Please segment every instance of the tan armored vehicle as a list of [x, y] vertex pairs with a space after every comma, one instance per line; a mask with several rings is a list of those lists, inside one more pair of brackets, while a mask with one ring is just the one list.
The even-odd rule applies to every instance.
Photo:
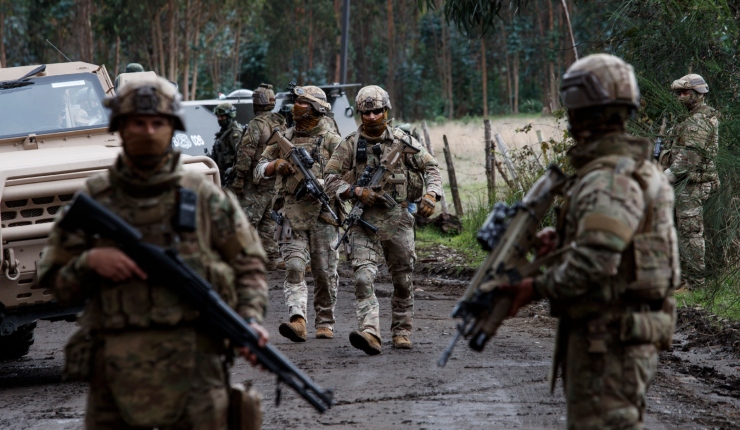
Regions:
[[[103, 107], [103, 99], [115, 90], [105, 67], [81, 62], [64, 63], [0, 69], [0, 244], [0, 358], [14, 358], [24, 356], [33, 342], [33, 332], [37, 320], [73, 320], [80, 308], [62, 308], [56, 304], [50, 291], [38, 287], [35, 275], [37, 262], [56, 215], [81, 187], [86, 178], [105, 169], [111, 165], [120, 151], [120, 140], [117, 134], [108, 132], [108, 114]], [[219, 182], [216, 164], [208, 157], [183, 155], [186, 168], [201, 171]]]

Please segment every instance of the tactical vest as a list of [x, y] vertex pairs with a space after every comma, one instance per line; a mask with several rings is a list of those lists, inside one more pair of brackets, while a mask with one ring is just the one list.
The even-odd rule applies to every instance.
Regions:
[[[589, 229], [607, 232], [630, 242], [622, 253], [620, 265], [614, 284], [616, 298], [626, 304], [648, 304], [653, 305], [661, 303], [680, 282], [680, 269], [677, 236], [673, 221], [673, 211], [674, 201], [672, 188], [654, 163], [647, 161], [637, 162], [631, 158], [618, 155], [609, 155], [595, 159], [577, 171], [577, 178], [582, 179], [595, 170], [609, 170], [615, 175], [631, 176], [639, 185], [643, 192], [645, 211], [637, 230], [630, 239], [631, 232], [622, 231], [623, 227], [604, 217], [593, 215], [579, 222], [589, 225]], [[564, 237], [563, 243], [570, 243], [574, 241], [577, 227], [569, 212], [570, 198], [567, 198], [560, 212], [566, 216], [561, 218], [559, 229]], [[580, 190], [576, 189], [568, 195], [577, 195]], [[563, 225], [563, 218], [567, 219], [568, 227]]]
[[[353, 176], [352, 183], [356, 181], [362, 174], [367, 165], [375, 167], [390, 149], [394, 145], [406, 144], [412, 145], [411, 138], [403, 131], [389, 127], [394, 138], [393, 143], [387, 144], [387, 140], [379, 144], [380, 151], [374, 149], [374, 144], [361, 139], [360, 128], [351, 136], [353, 147], [353, 154], [351, 171]], [[399, 204], [408, 201], [416, 202], [422, 198], [424, 190], [424, 178], [420, 168], [415, 161], [411, 154], [404, 154], [403, 162], [394, 167], [394, 178], [403, 179], [403, 183], [395, 184], [387, 184], [385, 189]]]
[[[254, 172], [259, 162], [261, 154], [264, 152], [265, 148], [273, 129], [277, 127], [282, 131], [285, 131], [285, 123], [282, 116], [270, 112], [266, 115], [259, 115], [253, 118], [252, 122], [255, 123], [254, 126], [262, 125], [268, 132], [268, 138], [263, 141], [262, 137], [259, 142], [257, 142], [251, 164], [249, 168], [250, 175]], [[258, 188], [267, 188], [271, 190], [274, 189], [275, 178], [247, 181], [251, 184], [258, 185]]]
[[221, 172], [225, 172], [229, 168], [233, 166], [236, 155], [236, 146], [240, 142], [245, 130], [242, 126], [235, 121], [232, 122], [225, 131], [218, 133], [213, 149], [214, 153], [213, 157], [217, 164]]
[[[136, 186], [122, 180], [116, 172], [110, 171], [89, 179], [86, 185], [88, 193], [96, 200], [138, 230], [143, 236], [142, 240], [165, 248], [174, 248], [185, 262], [200, 275], [211, 283], [214, 288], [229, 305], [234, 307], [237, 302], [234, 271], [209, 245], [209, 240], [198, 230], [189, 233], [175, 231], [172, 222], [178, 208], [177, 198], [180, 187], [194, 191], [198, 197], [196, 205], [197, 226], [202, 225], [202, 217], [206, 216], [202, 204], [205, 200], [200, 192], [201, 184], [208, 179], [200, 174], [180, 170], [174, 174], [172, 181], [153, 187]], [[199, 313], [190, 305], [184, 302], [171, 287], [148, 282], [135, 278], [118, 283], [100, 277], [98, 291], [92, 298], [87, 316], [93, 330], [110, 330], [164, 326], [174, 326], [194, 321]], [[111, 242], [97, 238], [93, 247], [114, 246]]]

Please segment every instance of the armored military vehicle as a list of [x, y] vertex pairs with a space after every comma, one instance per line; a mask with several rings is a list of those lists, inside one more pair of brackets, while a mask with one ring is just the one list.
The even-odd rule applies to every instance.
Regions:
[[[361, 84], [334, 84], [318, 86], [327, 94], [328, 101], [332, 106], [331, 115], [337, 123], [341, 135], [345, 136], [357, 129], [357, 124], [354, 117], [354, 111], [346, 93], [346, 88], [359, 87]], [[198, 106], [202, 106], [212, 111], [219, 103], [230, 102], [237, 108], [236, 120], [241, 124], [246, 124], [254, 118], [251, 95], [253, 91], [241, 89], [231, 93], [224, 99], [218, 99], [187, 101], [183, 103], [186, 109]], [[290, 114], [294, 98], [292, 92], [277, 92], [276, 97], [276, 105], [273, 111], [281, 113], [290, 119]], [[212, 146], [214, 138], [207, 144]]]
[[[62, 308], [55, 302], [51, 291], [38, 287], [36, 277], [36, 265], [56, 215], [82, 186], [86, 178], [109, 167], [120, 152], [120, 140], [117, 134], [108, 131], [108, 115], [103, 106], [103, 99], [114, 92], [113, 84], [104, 66], [80, 62], [65, 63], [0, 69], [0, 198], [0, 256], [2, 260], [0, 271], [0, 358], [16, 358], [25, 355], [33, 341], [33, 333], [37, 320], [73, 320], [80, 308]], [[216, 165], [209, 157], [201, 156], [183, 156], [186, 168], [200, 171], [210, 176], [218, 184], [220, 180]]]

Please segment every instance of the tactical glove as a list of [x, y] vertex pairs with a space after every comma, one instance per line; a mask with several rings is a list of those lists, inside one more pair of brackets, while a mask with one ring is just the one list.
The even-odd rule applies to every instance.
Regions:
[[364, 206], [369, 207], [374, 205], [378, 197], [377, 193], [373, 189], [366, 187], [359, 187], [359, 193], [355, 189], [355, 195], [357, 198]]
[[275, 170], [277, 174], [285, 176], [286, 175], [291, 175], [295, 173], [295, 171], [288, 161], [283, 159], [278, 159], [275, 163]]
[[421, 217], [427, 218], [434, 214], [435, 207], [436, 203], [436, 195], [433, 193], [426, 193], [422, 198], [418, 208], [418, 212]]

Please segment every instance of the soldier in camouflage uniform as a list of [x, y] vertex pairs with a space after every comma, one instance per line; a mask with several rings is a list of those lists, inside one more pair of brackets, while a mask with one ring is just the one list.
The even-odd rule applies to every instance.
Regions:
[[[350, 232], [351, 258], [355, 276], [356, 311], [360, 330], [350, 333], [350, 343], [370, 355], [380, 354], [381, 350], [381, 338], [379, 322], [379, 306], [374, 290], [374, 283], [381, 257], [385, 259], [393, 284], [391, 329], [394, 348], [410, 349], [413, 311], [413, 292], [412, 273], [416, 257], [413, 230], [414, 218], [406, 209], [409, 200], [420, 198], [419, 214], [426, 217], [433, 214], [436, 203], [442, 195], [442, 182], [437, 162], [417, 141], [400, 130], [389, 127], [388, 112], [391, 107], [388, 92], [375, 85], [362, 88], [356, 98], [356, 109], [361, 114], [362, 124], [357, 131], [344, 138], [327, 165], [327, 191], [344, 200], [361, 201], [365, 207], [363, 219], [379, 228], [375, 234], [356, 224]], [[394, 145], [409, 144], [420, 151], [415, 154], [406, 154], [393, 166], [389, 166], [400, 183], [388, 183], [385, 190], [399, 204], [389, 209], [378, 200], [375, 189], [353, 186], [367, 165], [375, 166]], [[421, 195], [426, 184], [426, 194]]]
[[561, 246], [561, 253], [544, 274], [502, 289], [514, 294], [511, 316], [522, 306], [536, 298], [550, 299], [552, 313], [559, 318], [551, 381], [551, 390], [558, 373], [562, 369], [567, 403], [567, 429], [643, 429], [646, 403], [646, 392], [656, 373], [659, 349], [670, 348], [675, 324], [675, 303], [673, 292], [680, 280], [677, 235], [673, 222], [674, 196], [669, 181], [653, 161], [650, 141], [626, 134], [626, 122], [639, 105], [639, 92], [632, 66], [609, 54], [594, 54], [579, 60], [570, 67], [562, 79], [561, 96], [568, 111], [569, 129], [576, 143], [567, 155], [577, 174], [566, 183], [557, 229], [548, 228], [539, 233], [540, 244], [538, 255], [543, 257]]
[[712, 193], [719, 189], [719, 180], [715, 161], [718, 153], [718, 112], [705, 104], [704, 97], [709, 91], [708, 85], [700, 75], [689, 74], [673, 82], [671, 87], [682, 104], [688, 109], [690, 114], [688, 118], [672, 129], [668, 141], [669, 147], [663, 152], [660, 160], [666, 174], [672, 182], [677, 182], [676, 207], [676, 221], [680, 242], [683, 285], [690, 289], [702, 288], [705, 284], [705, 250], [703, 206]]
[[[279, 326], [279, 333], [294, 342], [306, 342], [306, 312], [308, 289], [305, 279], [306, 265], [310, 262], [314, 283], [314, 299], [316, 339], [332, 339], [335, 321], [334, 312], [338, 283], [337, 265], [338, 253], [331, 248], [337, 239], [337, 225], [318, 202], [309, 197], [298, 200], [289, 190], [295, 187], [294, 171], [276, 143], [266, 148], [254, 174], [257, 179], [269, 179], [277, 176], [275, 183], [276, 196], [272, 208], [284, 217], [284, 221], [276, 236], [282, 257], [286, 265], [286, 276], [284, 288], [290, 321]], [[294, 126], [285, 133], [285, 137], [296, 147], [304, 147], [315, 162], [311, 170], [321, 182], [325, 173], [323, 168], [340, 141], [340, 137], [318, 124], [331, 108], [322, 89], [312, 86], [295, 88], [297, 97], [293, 109]]]
[[[59, 302], [64, 306], [86, 304], [80, 320], [81, 330], [71, 338], [67, 346], [65, 371], [68, 376], [86, 379], [90, 384], [85, 425], [87, 429], [155, 428], [164, 429], [227, 429], [228, 390], [226, 385], [225, 360], [230, 354], [225, 339], [216, 338], [206, 331], [197, 311], [168, 287], [148, 281], [147, 275], [110, 240], [68, 233], [55, 226], [39, 265], [38, 278], [43, 288], [51, 288]], [[162, 78], [128, 83], [107, 103], [111, 110], [110, 130], [119, 132], [123, 142], [123, 152], [109, 171], [90, 178], [82, 190], [142, 233], [144, 241], [175, 250], [193, 269], [210, 282], [226, 301], [261, 334], [263, 344], [268, 334], [256, 321], [264, 319], [267, 303], [264, 254], [256, 234], [244, 216], [233, 196], [225, 194], [204, 175], [182, 170], [179, 153], [172, 150], [171, 141], [175, 129], [183, 130], [179, 95], [171, 84]], [[182, 231], [172, 222], [177, 206], [177, 194], [181, 186], [197, 194], [195, 231]], [[251, 360], [255, 359], [245, 347], [239, 353]]]
[[214, 108], [214, 113], [217, 117], [218, 123], [221, 128], [217, 134], [212, 151], [212, 157], [218, 166], [221, 173], [222, 181], [225, 181], [228, 169], [232, 167], [235, 161], [237, 148], [244, 134], [244, 129], [236, 120], [236, 108], [230, 103], [226, 102], [220, 104]]
[[277, 244], [274, 239], [275, 223], [271, 216], [271, 204], [275, 188], [275, 179], [258, 179], [254, 174], [257, 164], [274, 129], [285, 131], [285, 120], [283, 116], [272, 112], [275, 106], [275, 95], [270, 84], [262, 84], [253, 93], [253, 107], [256, 117], [250, 121], [243, 139], [237, 149], [236, 161], [233, 167], [235, 171], [235, 179], [230, 188], [234, 191], [242, 207], [250, 221], [257, 229], [268, 257], [268, 270], [274, 270], [279, 259], [279, 252]]

